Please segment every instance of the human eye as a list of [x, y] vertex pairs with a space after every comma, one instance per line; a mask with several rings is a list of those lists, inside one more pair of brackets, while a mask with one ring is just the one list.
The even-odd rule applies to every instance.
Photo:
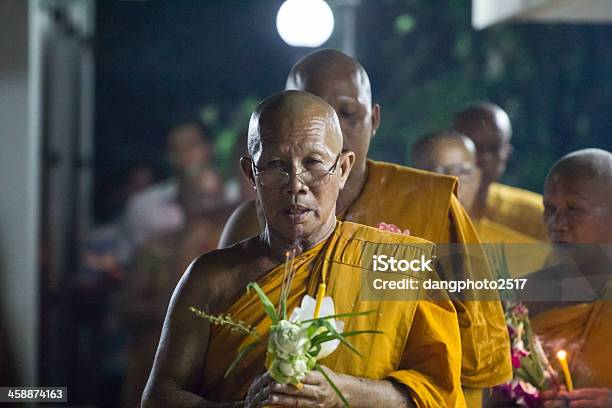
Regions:
[[309, 157], [304, 160], [304, 164], [311, 167], [314, 166], [322, 165], [323, 163], [324, 162], [320, 159], [315, 157]]
[[273, 170], [280, 169], [284, 168], [284, 164], [282, 160], [278, 159], [271, 159], [273, 160], [268, 160], [264, 166], [263, 166], [265, 170]]

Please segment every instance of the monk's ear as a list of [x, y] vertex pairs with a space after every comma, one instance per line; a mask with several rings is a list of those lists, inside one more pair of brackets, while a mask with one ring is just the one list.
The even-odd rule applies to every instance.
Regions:
[[376, 103], [372, 107], [371, 117], [372, 131], [372, 136], [370, 137], [374, 137], [379, 127], [380, 123], [380, 105]]
[[344, 189], [343, 188], [349, 175], [351, 169], [355, 161], [355, 154], [351, 151], [347, 151], [342, 153], [341, 157], [339, 160], [339, 166], [341, 173], [339, 180], [339, 185], [340, 189]]
[[242, 156], [240, 160], [240, 164], [242, 172], [249, 182], [255, 189], [256, 185], [253, 172], [252, 160], [251, 158], [246, 156]]

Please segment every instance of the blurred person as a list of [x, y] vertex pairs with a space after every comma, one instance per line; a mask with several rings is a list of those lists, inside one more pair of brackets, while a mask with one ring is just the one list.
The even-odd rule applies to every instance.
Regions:
[[249, 156], [242, 159], [242, 170], [256, 189], [264, 213], [265, 232], [230, 247], [204, 254], [189, 267], [173, 295], [153, 369], [143, 398], [143, 407], [244, 406], [248, 407], [273, 406], [340, 406], [341, 402], [319, 371], [311, 371], [303, 380], [304, 388], [275, 383], [265, 371], [266, 347], [258, 347], [236, 367], [236, 372], [224, 379], [224, 374], [234, 358], [239, 345], [248, 339], [231, 327], [211, 325], [209, 321], [199, 319], [189, 309], [189, 305], [216, 314], [227, 314], [260, 332], [267, 330], [269, 321], [254, 292], [244, 292], [248, 282], [258, 281], [273, 303], [277, 303], [282, 284], [287, 251], [295, 251], [294, 274], [289, 290], [287, 310], [292, 310], [304, 295], [323, 278], [338, 310], [374, 309], [378, 313], [351, 319], [351, 329], [375, 328], [385, 333], [352, 338], [352, 345], [365, 355], [362, 359], [347, 348], [341, 348], [320, 361], [325, 371], [353, 406], [409, 407], [413, 406], [464, 407], [460, 384], [460, 340], [456, 313], [450, 300], [407, 302], [381, 301], [363, 301], [358, 277], [367, 266], [360, 261], [378, 250], [409, 258], [416, 244], [428, 242], [419, 238], [386, 232], [353, 223], [337, 221], [335, 207], [338, 193], [344, 186], [354, 160], [354, 153], [343, 149], [339, 122], [334, 109], [319, 97], [303, 91], [286, 91], [267, 98], [253, 111], [249, 131]]
[[458, 132], [450, 130], [446, 130], [429, 134], [420, 139], [414, 144], [411, 154], [412, 164], [417, 168], [434, 172], [458, 177], [458, 198], [469, 213], [482, 243], [525, 243], [538, 242], [534, 238], [492, 220], [474, 210], [476, 199], [480, 186], [481, 173], [476, 164], [476, 148], [471, 139]]
[[497, 182], [505, 173], [508, 160], [513, 152], [513, 148], [510, 142], [512, 134], [512, 126], [508, 115], [501, 107], [489, 102], [481, 102], [469, 106], [455, 115], [453, 124], [453, 128], [469, 137], [475, 143], [477, 164], [481, 171], [481, 183], [471, 213], [476, 219], [486, 218], [536, 240], [545, 240], [546, 236], [544, 227], [541, 220], [543, 209], [540, 195], [529, 191], [501, 184]]
[[[410, 230], [410, 234], [424, 238], [436, 243], [478, 243], [478, 238], [466, 212], [454, 194], [456, 183], [454, 178], [367, 159], [370, 143], [380, 125], [380, 106], [373, 102], [368, 74], [358, 61], [340, 52], [332, 50], [321, 50], [311, 53], [293, 66], [286, 81], [286, 89], [308, 91], [322, 98], [334, 108], [339, 118], [345, 150], [355, 152], [355, 162], [344, 188], [340, 191], [336, 207], [336, 215], [340, 221], [351, 221], [374, 227], [384, 224], [400, 231]], [[482, 388], [501, 383], [511, 375], [511, 363], [504, 350], [509, 346], [502, 309], [499, 302], [471, 301], [466, 302], [456, 301], [455, 305], [459, 313], [463, 353], [462, 382], [469, 406], [480, 406]], [[223, 248], [246, 238], [260, 233], [262, 226], [258, 222], [256, 202], [252, 201], [240, 206], [226, 224], [219, 247]], [[453, 270], [447, 270], [448, 275], [442, 278], [450, 280], [460, 279]], [[467, 267], [461, 274], [485, 273]]]
[[229, 214], [230, 210], [225, 204], [223, 198], [223, 187], [220, 175], [211, 169], [200, 168], [193, 173], [181, 178], [178, 184], [177, 202], [185, 216], [185, 222], [179, 230], [165, 233], [146, 242], [137, 250], [130, 273], [127, 278], [123, 296], [122, 319], [130, 337], [128, 347], [126, 372], [123, 390], [123, 406], [128, 407], [140, 406], [140, 399], [150, 372], [158, 343], [163, 321], [171, 295], [182, 274], [191, 261], [203, 253], [215, 248], [223, 225], [223, 221]]
[[174, 126], [170, 131], [167, 138], [167, 152], [172, 171], [172, 177], [166, 181], [155, 184], [133, 197], [128, 203], [124, 217], [124, 226], [131, 248], [135, 248], [151, 238], [164, 233], [178, 230], [185, 225], [185, 215], [177, 201], [178, 185], [182, 179], [209, 167], [213, 148], [209, 135], [197, 121], [180, 123]]
[[476, 165], [476, 151], [473, 142], [461, 133], [446, 130], [431, 133], [419, 139], [413, 146], [411, 152], [411, 163], [416, 168], [446, 175], [457, 177], [459, 181], [457, 197], [471, 216], [473, 204], [480, 185], [480, 171]]

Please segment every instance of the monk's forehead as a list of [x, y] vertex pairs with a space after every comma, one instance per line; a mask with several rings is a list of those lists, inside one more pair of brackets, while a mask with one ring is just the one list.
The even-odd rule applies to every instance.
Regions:
[[612, 210], [612, 174], [606, 171], [602, 171], [590, 165], [577, 165], [574, 163], [558, 163], [551, 171], [546, 180], [545, 191], [545, 195], [552, 193], [560, 194], [568, 197], [578, 197], [596, 204], [603, 204]]
[[289, 100], [284, 103], [263, 110], [259, 118], [259, 139], [264, 144], [275, 144], [281, 142], [298, 142], [305, 139], [318, 139], [332, 149], [342, 149], [342, 137], [334, 121], [335, 113], [330, 105], [318, 103], [319, 101]]

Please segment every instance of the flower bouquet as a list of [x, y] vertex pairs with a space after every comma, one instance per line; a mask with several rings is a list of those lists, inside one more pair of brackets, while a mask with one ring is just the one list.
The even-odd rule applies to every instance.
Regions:
[[543, 350], [541, 343], [532, 330], [527, 309], [522, 303], [506, 302], [505, 307], [506, 320], [511, 342], [511, 356], [513, 368], [513, 379], [509, 382], [498, 387], [504, 394], [519, 406], [526, 407], [538, 407], [539, 392], [551, 388], [551, 381], [554, 381], [554, 372]]
[[357, 354], [362, 356], [345, 338], [367, 333], [379, 334], [383, 332], [375, 330], [363, 330], [343, 332], [344, 322], [336, 319], [374, 313], [371, 311], [335, 314], [333, 299], [325, 296], [325, 283], [320, 284], [316, 300], [308, 295], [303, 297], [300, 307], [296, 307], [288, 318], [286, 303], [293, 275], [292, 265], [295, 250], [287, 254], [279, 305], [276, 309], [271, 301], [257, 283], [252, 282], [247, 285], [247, 292], [254, 289], [266, 314], [273, 322], [266, 337], [259, 334], [256, 330], [240, 321], [234, 321], [230, 315], [214, 316], [192, 307], [189, 309], [198, 316], [208, 320], [213, 324], [231, 326], [233, 330], [240, 331], [255, 338], [253, 342], [249, 343], [238, 350], [238, 355], [225, 373], [226, 378], [241, 360], [258, 345], [267, 346], [266, 367], [272, 379], [281, 384], [290, 384], [298, 388], [304, 387], [301, 382], [312, 369], [321, 373], [344, 404], [348, 407], [348, 402], [317, 361], [331, 354], [341, 343]]

